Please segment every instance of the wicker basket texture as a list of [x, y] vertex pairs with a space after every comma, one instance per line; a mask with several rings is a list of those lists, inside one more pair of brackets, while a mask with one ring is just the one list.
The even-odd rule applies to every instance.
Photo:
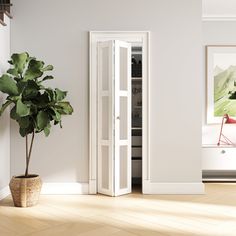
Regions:
[[14, 204], [17, 207], [28, 207], [36, 205], [38, 202], [41, 189], [42, 185], [42, 181], [38, 175], [30, 175], [27, 179], [23, 176], [13, 176], [11, 180], [9, 185], [11, 192]]

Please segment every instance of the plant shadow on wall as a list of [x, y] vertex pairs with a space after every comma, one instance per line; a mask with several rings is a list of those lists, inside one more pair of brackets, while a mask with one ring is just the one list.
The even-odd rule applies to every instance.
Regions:
[[28, 53], [24, 52], [19, 54], [13, 54], [10, 61], [11, 67], [7, 72], [0, 77], [0, 91], [8, 95], [4, 104], [2, 104], [0, 111], [0, 115], [4, 112], [7, 107], [11, 105], [10, 117], [18, 123], [20, 135], [25, 138], [26, 144], [26, 166], [25, 175], [13, 177], [10, 183], [10, 188], [15, 206], [26, 207], [34, 205], [38, 202], [38, 199], [42, 185], [41, 180], [38, 175], [29, 174], [29, 167], [35, 135], [37, 133], [43, 132], [47, 137], [50, 133], [51, 125], [59, 125], [62, 129], [61, 119], [62, 115], [72, 115], [73, 109], [69, 102], [64, 100], [68, 93], [57, 88], [54, 89], [44, 86], [45, 81], [54, 79], [54, 77], [50, 75], [45, 75], [46, 72], [53, 70], [53, 66], [49, 65], [45, 66], [43, 61], [38, 60], [34, 57], [30, 57]]

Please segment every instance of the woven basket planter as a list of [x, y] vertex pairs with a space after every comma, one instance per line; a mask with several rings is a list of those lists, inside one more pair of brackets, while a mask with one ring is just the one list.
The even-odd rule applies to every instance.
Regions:
[[13, 176], [11, 180], [9, 185], [11, 192], [14, 204], [17, 207], [28, 207], [36, 205], [38, 202], [41, 189], [42, 185], [42, 181], [38, 175], [30, 175], [27, 179], [23, 176]]

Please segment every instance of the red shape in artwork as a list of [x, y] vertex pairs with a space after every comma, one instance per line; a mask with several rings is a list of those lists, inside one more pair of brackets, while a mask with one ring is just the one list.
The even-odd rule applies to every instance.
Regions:
[[222, 117], [226, 119], [225, 123], [228, 124], [232, 123], [236, 123], [236, 120], [232, 118], [230, 118], [228, 114], [226, 114]]
[[228, 137], [223, 134], [223, 128], [224, 124], [232, 124], [236, 123], [236, 120], [232, 118], [230, 118], [228, 114], [225, 114], [222, 119], [221, 127], [220, 132], [219, 139], [217, 145], [220, 146], [222, 144], [227, 145], [231, 145], [236, 146], [236, 144], [231, 141]]

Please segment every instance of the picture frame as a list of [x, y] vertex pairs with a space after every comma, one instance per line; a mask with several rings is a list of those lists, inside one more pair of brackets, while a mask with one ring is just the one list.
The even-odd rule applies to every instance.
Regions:
[[206, 45], [206, 67], [207, 89], [207, 124], [218, 124], [222, 122], [222, 118], [224, 114], [228, 114], [231, 117], [236, 117], [236, 45]]

